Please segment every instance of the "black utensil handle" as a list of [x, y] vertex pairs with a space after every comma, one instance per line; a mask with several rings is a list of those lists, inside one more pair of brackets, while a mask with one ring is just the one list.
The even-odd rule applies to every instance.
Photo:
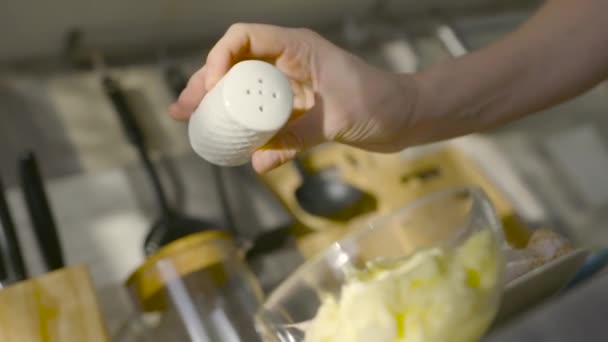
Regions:
[[5, 195], [5, 187], [0, 179], [0, 254], [2, 257], [2, 265], [5, 273], [3, 279], [7, 279], [10, 282], [23, 280], [27, 278], [27, 271], [21, 251], [19, 241], [17, 236], [13, 219]]
[[224, 223], [226, 225], [226, 229], [236, 237], [238, 234], [238, 230], [236, 226], [236, 221], [232, 213], [232, 208], [229, 199], [225, 181], [222, 173], [222, 169], [218, 165], [209, 164], [211, 168], [214, 184], [215, 182], [216, 192], [217, 196], [220, 203], [220, 207], [223, 215]]
[[65, 266], [61, 245], [55, 221], [48, 200], [37, 161], [33, 152], [27, 152], [19, 163], [19, 174], [25, 201], [32, 223], [35, 235], [44, 260], [49, 271], [60, 269]]
[[140, 158], [144, 166], [144, 169], [148, 175], [150, 181], [154, 190], [159, 208], [161, 210], [161, 214], [166, 217], [173, 215], [171, 208], [164, 189], [157, 171], [152, 161], [147, 153], [144, 147], [138, 148], [139, 152]]
[[114, 108], [118, 115], [125, 133], [132, 144], [139, 148], [145, 144], [144, 136], [138, 126], [135, 116], [132, 112], [126, 96], [117, 81], [107, 76], [103, 80], [104, 91], [112, 102]]
[[165, 216], [171, 215], [171, 212], [168, 200], [157, 171], [147, 152], [146, 142], [143, 134], [130, 107], [127, 97], [116, 80], [106, 76], [102, 80], [105, 91], [112, 103], [115, 110], [118, 115], [123, 128], [131, 144], [137, 149], [138, 153], [154, 189], [160, 209]]

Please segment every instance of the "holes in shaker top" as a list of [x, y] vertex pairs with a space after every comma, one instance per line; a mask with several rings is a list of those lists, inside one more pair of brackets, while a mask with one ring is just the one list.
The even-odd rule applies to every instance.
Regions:
[[258, 78], [258, 83], [261, 84], [263, 83], [263, 80], [260, 78]]
[[276, 92], [273, 92], [272, 95], [272, 97], [276, 99], [277, 97], [277, 96]]
[[258, 108], [260, 112], [263, 112], [264, 110], [263, 106], [260, 105]]
[[258, 90], [258, 94], [261, 95], [263, 95], [263, 91], [262, 90]]
[[246, 92], [247, 95], [250, 95], [251, 93], [250, 89], [247, 89]]

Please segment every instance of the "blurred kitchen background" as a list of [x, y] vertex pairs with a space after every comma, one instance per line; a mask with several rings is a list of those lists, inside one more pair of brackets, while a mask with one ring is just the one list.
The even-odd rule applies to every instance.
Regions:
[[[255, 239], [262, 232], [293, 224], [293, 217], [248, 166], [222, 169], [219, 179], [210, 166], [191, 151], [185, 131], [186, 124], [173, 121], [165, 113], [175, 95], [166, 71], [175, 67], [188, 76], [201, 65], [211, 44], [235, 21], [260, 22], [312, 28], [376, 65], [402, 72], [411, 72], [489, 44], [516, 28], [538, 8], [540, 1], [452, 0], [314, 0], [300, 1], [278, 0], [153, 0], [147, 1], [5, 0], [0, 7], [0, 162], [0, 170], [30, 276], [45, 272], [21, 190], [16, 162], [30, 149], [37, 157], [59, 233], [66, 265], [87, 264], [91, 273], [110, 332], [116, 331], [128, 313], [128, 300], [121, 291], [125, 278], [144, 260], [143, 242], [158, 213], [154, 192], [134, 148], [130, 145], [101, 81], [100, 68], [109, 71], [131, 98], [137, 121], [141, 125], [172, 206], [192, 215], [231, 229], [244, 241]], [[584, 95], [548, 111], [482, 135], [485, 147], [478, 154], [484, 169], [509, 198], [521, 217], [532, 227], [551, 227], [576, 243], [591, 246], [608, 243], [607, 215], [605, 210], [608, 203], [608, 127], [606, 85], [602, 84]], [[280, 262], [261, 267], [260, 277], [278, 278], [301, 261], [285, 250]], [[230, 217], [226, 219], [218, 192], [218, 178], [226, 191]], [[97, 51], [105, 63], [92, 63], [88, 52]]]

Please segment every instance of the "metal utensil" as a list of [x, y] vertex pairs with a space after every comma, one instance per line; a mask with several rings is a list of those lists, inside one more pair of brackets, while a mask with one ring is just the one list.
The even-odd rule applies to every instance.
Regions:
[[366, 193], [342, 180], [337, 169], [326, 169], [317, 171], [313, 173], [309, 173], [299, 158], [295, 158], [293, 162], [297, 170], [301, 177], [301, 183], [296, 192], [296, 198], [301, 208], [311, 214], [322, 217], [341, 219], [346, 219], [359, 214], [355, 209], [369, 194]]
[[27, 270], [24, 262], [16, 233], [13, 219], [5, 195], [5, 190], [2, 182], [0, 179], [0, 265], [3, 274], [0, 275], [1, 287], [14, 282], [22, 280], [27, 278]]
[[25, 154], [19, 161], [18, 170], [23, 193], [38, 245], [41, 251], [47, 270], [51, 271], [63, 268], [65, 264], [60, 240], [52, 211], [48, 201], [41, 175], [40, 169], [34, 153], [30, 151]]
[[155, 192], [160, 212], [160, 217], [154, 222], [144, 243], [144, 250], [147, 255], [152, 253], [162, 246], [181, 237], [200, 231], [219, 228], [217, 224], [197, 219], [186, 215], [174, 209], [170, 206], [164, 189], [157, 171], [148, 153], [145, 138], [130, 107], [127, 97], [116, 80], [105, 74], [102, 80], [104, 90], [106, 94], [111, 101], [121, 123], [127, 137], [132, 146], [136, 149], [153, 188]]
[[[104, 92], [111, 102], [128, 139], [132, 146], [136, 149], [155, 194], [160, 213], [160, 217], [154, 222], [144, 242], [144, 253], [150, 254], [156, 251], [159, 247], [186, 235], [219, 226], [212, 223], [190, 217], [171, 208], [156, 168], [149, 155], [145, 138], [136, 120], [128, 100], [127, 94], [124, 93], [119, 84], [110, 74], [107, 68], [105, 54], [95, 48], [88, 46], [83, 32], [78, 29], [68, 31], [64, 48], [66, 56], [77, 56], [76, 62], [82, 59], [100, 76]], [[74, 64], [74, 58], [67, 59]]]
[[[224, 220], [225, 226], [232, 230], [236, 230], [235, 221], [232, 215], [227, 193], [225, 188], [225, 184], [221, 168], [215, 164], [207, 163], [212, 172], [213, 180], [216, 187], [216, 191], [220, 204]], [[170, 65], [164, 69], [165, 81], [176, 99], [181, 93], [186, 86], [188, 81], [188, 79], [183, 71], [174, 65]]]
[[[283, 248], [290, 242], [292, 237], [289, 226], [280, 226], [261, 233], [255, 236], [250, 241], [240, 241], [242, 245], [247, 246], [244, 248], [245, 259], [249, 264], [254, 263], [263, 257], [279, 251]], [[236, 231], [235, 221], [232, 214], [231, 208], [225, 186], [225, 182], [222, 173], [222, 168], [214, 164], [207, 163], [212, 172], [214, 182], [216, 186], [216, 191], [224, 218], [225, 225]], [[170, 65], [166, 66], [166, 62], [161, 64], [164, 70], [165, 81], [176, 99], [187, 85], [188, 80], [183, 71], [175, 65]]]
[[[245, 259], [250, 262], [276, 252], [285, 247], [290, 241], [292, 237], [289, 226], [279, 226], [263, 232], [255, 236], [250, 240], [241, 240], [240, 243], [245, 246]], [[225, 180], [222, 171], [222, 167], [207, 162], [212, 172], [214, 182], [216, 186], [216, 191], [224, 218], [225, 226], [230, 228], [236, 237], [236, 227], [225, 185]], [[161, 63], [164, 70], [165, 81], [176, 99], [187, 85], [188, 79], [182, 70], [174, 65], [166, 65], [166, 63]]]

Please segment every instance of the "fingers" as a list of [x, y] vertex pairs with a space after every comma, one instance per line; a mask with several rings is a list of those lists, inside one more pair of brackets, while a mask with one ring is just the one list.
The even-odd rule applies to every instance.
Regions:
[[208, 90], [205, 86], [205, 78], [207, 67], [204, 66], [192, 75], [187, 85], [180, 95], [177, 101], [169, 107], [169, 114], [174, 118], [178, 120], [187, 120], [202, 100]]
[[297, 153], [315, 146], [325, 141], [322, 112], [320, 106], [316, 106], [308, 112], [292, 121], [265, 146], [254, 153], [252, 157], [252, 165], [256, 172], [261, 173], [267, 172], [289, 161], [295, 157]]
[[177, 120], [187, 120], [202, 100], [205, 95], [228, 71], [235, 63], [248, 58], [274, 60], [280, 56], [285, 47], [284, 29], [274, 26], [259, 24], [233, 24], [208, 54], [205, 66], [193, 75], [177, 101], [169, 107], [169, 114]]
[[265, 147], [254, 153], [252, 160], [254, 168], [261, 173], [272, 169], [292, 159], [298, 152], [316, 145], [324, 141], [322, 107], [320, 102], [315, 107], [315, 97], [310, 78], [311, 44], [307, 43], [306, 32], [288, 29], [280, 27], [260, 24], [235, 24], [229, 28], [208, 54], [205, 66], [193, 75], [176, 103], [170, 107], [170, 113], [174, 118], [183, 120], [187, 119], [200, 103], [207, 92], [215, 86], [234, 64], [246, 59], [259, 59], [272, 62], [290, 78], [294, 92], [294, 113], [300, 113], [312, 107], [309, 111], [301, 115], [294, 114], [284, 129]]
[[207, 59], [208, 72], [206, 82], [207, 89], [211, 88], [227, 73], [231, 66], [240, 61], [247, 58], [264, 59], [274, 60], [279, 57], [285, 48], [284, 29], [274, 26], [259, 24], [241, 24], [233, 24], [216, 44], [209, 53]]

